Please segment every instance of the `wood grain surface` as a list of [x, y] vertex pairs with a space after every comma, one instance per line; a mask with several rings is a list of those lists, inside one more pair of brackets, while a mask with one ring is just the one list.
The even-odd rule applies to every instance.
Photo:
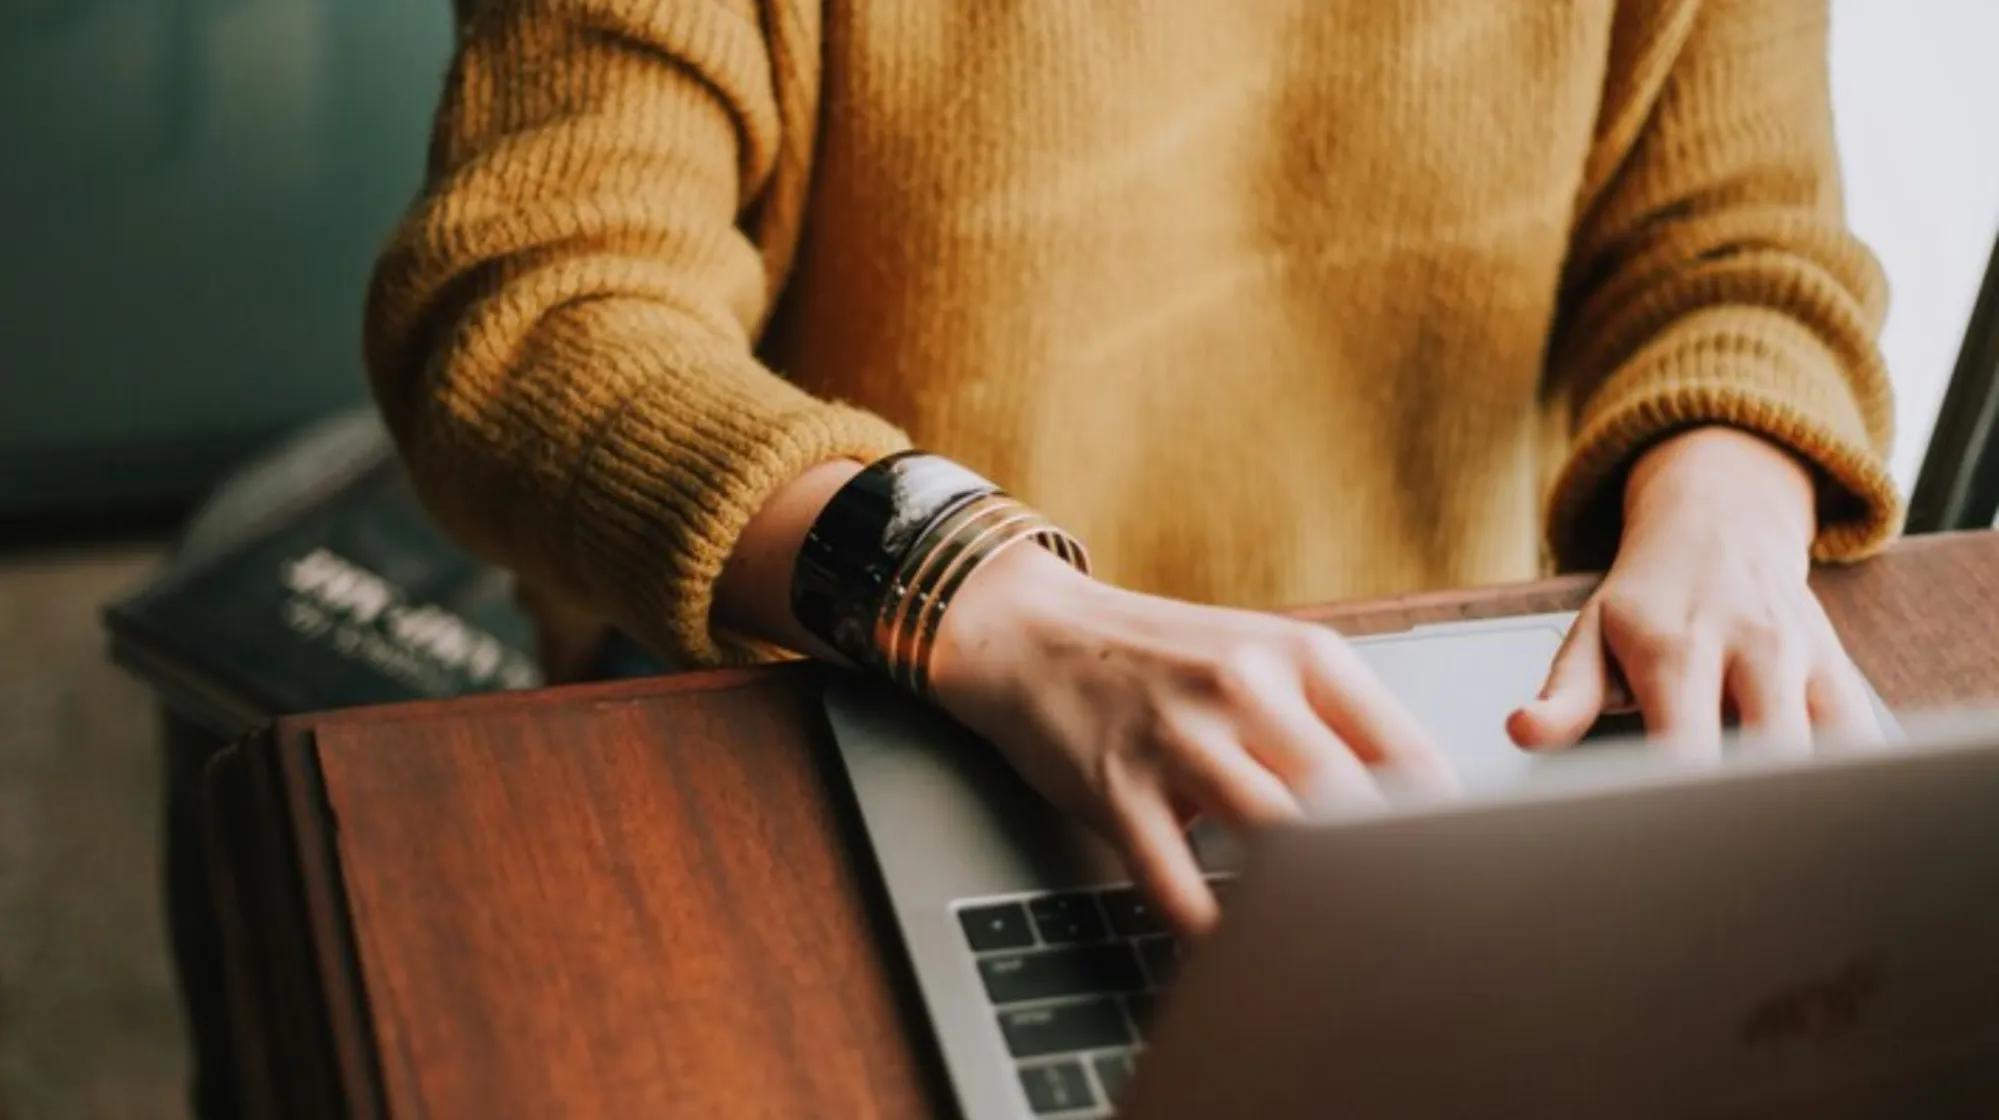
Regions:
[[[305, 888], [269, 905], [305, 905], [317, 955], [317, 974], [341, 1052], [340, 1077], [373, 1082], [347, 1088], [350, 1111], [407, 1117], [626, 1116], [914, 1117], [945, 1112], [949, 1104], [833, 764], [817, 696], [818, 670], [796, 665], [384, 709], [289, 721], [277, 735]], [[1999, 699], [1999, 533], [1912, 540], [1872, 563], [1815, 577], [1831, 613], [1867, 673], [1894, 706]], [[1299, 613], [1353, 632], [1578, 606], [1592, 581], [1575, 579], [1326, 607]], [[281, 922], [246, 905], [238, 923]]]

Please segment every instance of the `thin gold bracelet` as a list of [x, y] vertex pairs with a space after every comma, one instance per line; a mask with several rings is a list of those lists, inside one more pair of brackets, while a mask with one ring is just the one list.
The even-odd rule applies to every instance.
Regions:
[[[907, 624], [911, 653], [907, 660], [908, 688], [919, 696], [929, 697], [930, 662], [934, 654], [936, 638], [951, 601], [969, 577], [1007, 547], [1024, 540], [1031, 540], [1067, 559], [1076, 555], [1074, 541], [1039, 513], [1023, 506], [1017, 514], [973, 536], [927, 586], [918, 612]], [[1079, 557], [1071, 562], [1087, 574], [1087, 557]]]
[[968, 577], [1001, 550], [1020, 540], [1033, 540], [1085, 574], [1091, 569], [1088, 555], [1081, 543], [1036, 511], [1001, 491], [973, 495], [945, 511], [914, 540], [890, 579], [874, 617], [872, 649], [874, 666], [894, 683], [918, 695], [928, 697], [930, 660], [945, 611]]
[[911, 582], [909, 593], [890, 622], [893, 657], [885, 659], [892, 679], [906, 688], [915, 690], [918, 662], [925, 656], [921, 639], [923, 621], [937, 608], [936, 593], [978, 541], [987, 540], [994, 532], [1004, 532], [1008, 526], [1028, 523], [1035, 515], [1028, 508], [1010, 500], [995, 504], [955, 526], [951, 533], [939, 535], [918, 566], [923, 575]]
[[908, 659], [912, 652], [909, 627], [911, 605], [922, 602], [925, 587], [940, 564], [947, 564], [961, 549], [964, 534], [995, 518], [1024, 507], [1012, 499], [997, 493], [978, 496], [940, 519], [915, 542], [895, 574], [879, 608], [874, 629], [876, 653], [885, 672], [898, 683], [906, 682]]
[[928, 664], [944, 612], [967, 577], [995, 553], [998, 547], [1035, 533], [1045, 521], [1032, 510], [1020, 505], [976, 530], [960, 535], [954, 552], [926, 583], [913, 613], [906, 618], [904, 638], [910, 650], [905, 664], [906, 685], [914, 694], [927, 697]]

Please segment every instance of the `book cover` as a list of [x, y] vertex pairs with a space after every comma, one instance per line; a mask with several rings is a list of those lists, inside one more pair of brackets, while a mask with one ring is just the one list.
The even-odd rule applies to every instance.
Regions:
[[240, 735], [278, 714], [537, 686], [542, 678], [533, 658], [532, 623], [515, 601], [507, 574], [464, 552], [433, 525], [385, 440], [366, 441], [343, 465], [314, 475], [315, 485], [285, 487], [287, 501], [262, 501], [250, 526], [219, 547], [210, 533], [143, 589], [106, 609], [114, 658], [158, 687], [168, 705], [221, 735]]

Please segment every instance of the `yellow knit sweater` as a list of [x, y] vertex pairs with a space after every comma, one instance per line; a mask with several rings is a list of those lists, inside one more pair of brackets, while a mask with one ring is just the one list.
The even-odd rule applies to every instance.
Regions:
[[1823, 0], [1668, 0], [1564, 3], [1479, 0], [1026, 0], [972, 3], [893, 0], [460, 0], [459, 48], [438, 116], [428, 185], [384, 255], [370, 297], [366, 351], [378, 399], [429, 503], [472, 546], [626, 626], [682, 663], [725, 661], [744, 649], [709, 630], [713, 583], [740, 529], [768, 494], [815, 461], [881, 456], [913, 438], [994, 478], [1086, 539], [1110, 581], [1181, 597], [1256, 606], [1530, 577], [1545, 563], [1601, 564], [1615, 539], [1620, 474], [1651, 441], [1687, 425], [1723, 421], [1770, 435], [1817, 464], [1822, 478], [1821, 558], [1858, 556], [1893, 535], [1900, 507], [1883, 465], [1893, 418], [1875, 338], [1885, 296], [1875, 263], [1844, 226], [1830, 129]]

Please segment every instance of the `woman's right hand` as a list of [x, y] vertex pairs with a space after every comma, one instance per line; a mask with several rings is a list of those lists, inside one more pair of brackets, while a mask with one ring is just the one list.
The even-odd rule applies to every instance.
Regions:
[[930, 675], [937, 699], [954, 717], [992, 742], [1027, 780], [1058, 806], [1088, 822], [1120, 850], [1133, 877], [1179, 930], [1197, 934], [1215, 921], [1217, 907], [1184, 833], [1192, 816], [1208, 815], [1235, 829], [1249, 829], [1297, 819], [1305, 807], [1366, 804], [1380, 799], [1368, 767], [1385, 766], [1434, 791], [1452, 788], [1451, 771], [1424, 731], [1345, 642], [1329, 629], [1266, 613], [1203, 606], [1127, 591], [1084, 577], [1041, 548], [1023, 544], [1006, 550], [970, 577], [943, 618]]

